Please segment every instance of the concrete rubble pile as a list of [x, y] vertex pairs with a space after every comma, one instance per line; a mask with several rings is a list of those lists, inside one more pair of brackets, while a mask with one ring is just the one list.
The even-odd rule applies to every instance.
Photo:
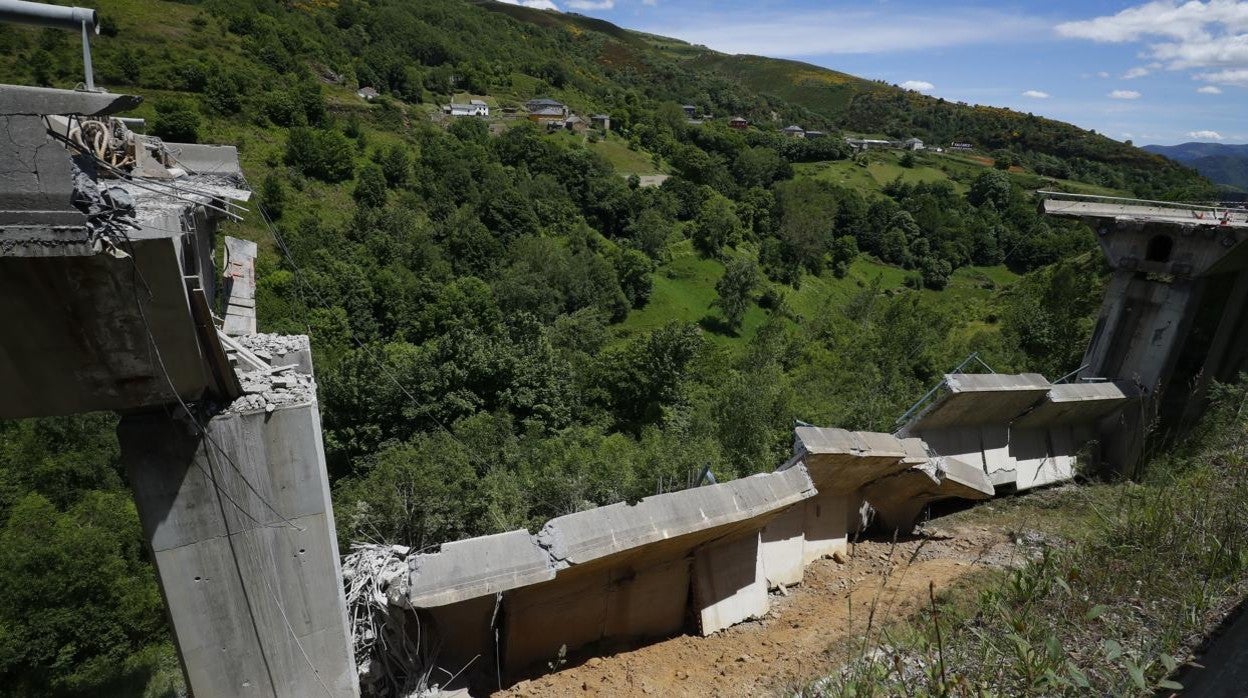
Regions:
[[431, 648], [421, 646], [417, 617], [406, 612], [411, 606], [407, 599], [409, 583], [408, 547], [395, 545], [354, 544], [341, 563], [346, 587], [346, 602], [360, 687], [365, 695], [387, 698], [414, 698], [436, 693], [437, 687], [430, 685]]

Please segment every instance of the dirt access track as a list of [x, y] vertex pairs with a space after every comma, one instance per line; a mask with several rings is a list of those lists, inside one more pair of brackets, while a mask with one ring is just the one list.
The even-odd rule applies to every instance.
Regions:
[[977, 570], [1000, 569], [1021, 563], [1052, 535], [1049, 523], [1061, 518], [1061, 503], [1078, 488], [1066, 486], [981, 505], [932, 520], [919, 534], [903, 540], [867, 539], [852, 545], [845, 561], [819, 560], [807, 567], [803, 584], [772, 594], [770, 611], [763, 619], [747, 622], [708, 637], [682, 635], [609, 654], [609, 648], [566, 658], [559, 670], [496, 692], [494, 696], [582, 695], [593, 696], [738, 696], [787, 695], [808, 682], [832, 672], [846, 660], [846, 641], [864, 636], [870, 621], [873, 628], [907, 617], [929, 602], [929, 582], [946, 591]]

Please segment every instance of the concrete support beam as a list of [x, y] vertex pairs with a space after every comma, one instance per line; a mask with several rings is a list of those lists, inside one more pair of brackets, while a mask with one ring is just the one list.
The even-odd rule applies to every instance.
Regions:
[[189, 422], [164, 411], [124, 416], [117, 434], [143, 527], [150, 546], [190, 690], [199, 698], [218, 696], [357, 696], [358, 686], [348, 628], [337, 545], [322, 446], [319, 414], [315, 403], [279, 407], [272, 412], [224, 413], [206, 421], [204, 436]]
[[640, 639], [671, 636], [684, 628], [689, 595], [690, 571], [689, 550], [660, 545], [658, 550], [613, 564], [594, 564], [561, 570], [554, 581], [519, 588], [507, 594], [504, 612], [505, 644], [504, 669], [513, 676], [529, 667], [539, 667], [556, 659], [561, 651], [572, 652], [591, 644], [603, 642], [628, 642]]
[[693, 597], [701, 635], [709, 635], [749, 619], [762, 617], [769, 609], [767, 587], [763, 559], [760, 553], [760, 534], [756, 531], [741, 536], [713, 543], [698, 549], [694, 557]]
[[760, 552], [763, 562], [768, 588], [773, 589], [799, 584], [803, 581], [805, 562], [804, 558], [805, 536], [804, 527], [805, 513], [805, 504], [799, 504], [791, 507], [769, 523], [762, 529], [760, 541]]
[[978, 467], [989, 476], [993, 485], [1011, 485], [1017, 480], [1016, 464], [1009, 456], [1009, 424], [1044, 399], [1052, 386], [1042, 375], [1035, 374], [952, 374], [946, 376], [943, 389], [935, 401], [917, 415], [901, 430], [901, 434], [921, 437], [936, 455], [957, 458]]
[[849, 506], [851, 495], [821, 493], [803, 503], [803, 524], [804, 532], [802, 564], [807, 565], [814, 561], [847, 551], [849, 522], [852, 516]]

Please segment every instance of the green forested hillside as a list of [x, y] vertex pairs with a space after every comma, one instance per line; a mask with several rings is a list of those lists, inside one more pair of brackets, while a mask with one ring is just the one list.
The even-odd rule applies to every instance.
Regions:
[[[724, 479], [773, 468], [788, 452], [793, 420], [887, 430], [907, 406], [973, 349], [999, 370], [1036, 370], [1055, 378], [1077, 365], [1099, 296], [1100, 259], [1085, 228], [1040, 217], [1028, 188], [1050, 184], [1176, 195], [1208, 185], [1189, 171], [1066, 125], [1004, 112], [941, 106], [893, 88], [846, 77], [840, 98], [807, 97], [811, 90], [756, 91], [740, 70], [796, 70], [794, 64], [723, 56], [583, 18], [460, 0], [329, 2], [112, 0], [98, 3], [106, 24], [95, 46], [98, 83], [147, 98], [138, 113], [161, 138], [237, 144], [260, 206], [246, 222], [223, 231], [259, 242], [258, 309], [262, 330], [311, 333], [339, 531], [343, 539], [385, 539], [415, 546], [522, 526], [580, 509], [687, 486], [705, 465]], [[162, 695], [179, 681], [107, 414], [0, 424], [0, 694]], [[78, 39], [73, 34], [0, 25], [0, 81], [70, 87], [82, 79]], [[892, 154], [850, 157], [837, 128], [946, 139], [955, 130], [993, 150], [982, 161]], [[504, 111], [543, 95], [564, 101], [578, 114], [610, 113], [611, 133], [550, 133]], [[468, 95], [484, 97], [496, 110], [489, 120], [442, 118], [439, 105]], [[691, 101], [711, 114], [747, 114], [757, 127], [734, 132], [720, 119], [689, 125], [679, 105]], [[831, 132], [823, 140], [784, 139], [775, 128], [795, 121]], [[625, 174], [671, 175], [653, 188]], [[383, 93], [374, 103], [356, 97], [362, 85]], [[826, 83], [838, 74], [798, 66]]]

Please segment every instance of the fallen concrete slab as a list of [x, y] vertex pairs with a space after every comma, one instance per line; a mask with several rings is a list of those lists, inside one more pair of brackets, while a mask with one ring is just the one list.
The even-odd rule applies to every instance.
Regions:
[[1083, 424], [1092, 425], [1120, 408], [1130, 401], [1139, 397], [1139, 390], [1128, 381], [1105, 381], [1097, 382], [1053, 385], [1043, 400], [1013, 422], [1013, 428], [1020, 429], [1045, 428], [1054, 426]]
[[1015, 486], [1019, 491], [1072, 479], [1075, 473], [1077, 451], [1087, 442], [1096, 437], [1097, 426], [1102, 420], [1138, 398], [1138, 390], [1130, 382], [1103, 382], [1054, 385], [1044, 400], [1016, 420], [1010, 428], [1009, 457], [1016, 471]]
[[805, 468], [799, 466], [781, 472], [751, 476], [726, 483], [648, 497], [634, 504], [621, 502], [549, 520], [537, 535], [538, 544], [549, 551], [557, 567], [582, 564], [649, 544], [692, 534], [701, 534], [720, 527], [770, 514], [777, 515], [788, 507], [814, 495], [816, 491]]
[[[505, 594], [505, 666], [509, 675], [556, 659], [559, 653], [602, 641], [620, 641], [671, 635], [684, 627], [688, 609], [691, 567], [698, 547], [743, 536], [753, 537], [754, 565], [761, 570], [758, 540], [760, 530], [775, 518], [816, 493], [804, 466], [797, 465], [782, 472], [754, 476], [720, 484], [649, 497], [634, 504], [620, 503], [556, 518], [547, 523], [535, 539], [549, 553], [556, 572], [553, 580], [513, 589]], [[737, 558], [713, 553], [703, 561], [712, 570]], [[712, 613], [721, 620], [737, 613], [735, 603]], [[758, 583], [766, 594], [765, 575], [758, 573]], [[711, 628], [721, 622], [712, 618]]]
[[795, 449], [806, 466], [819, 492], [844, 494], [858, 489], [868, 482], [909, 467], [904, 461], [907, 454], [905, 445], [897, 438], [889, 434], [870, 432], [852, 432], [837, 428], [799, 427], [795, 430]]
[[549, 556], [524, 529], [443, 544], [438, 551], [415, 555], [409, 558], [410, 573], [409, 600], [413, 607], [426, 608], [447, 605], [553, 579], [556, 573]]
[[952, 428], [993, 424], [1007, 424], [1045, 397], [1052, 386], [1041, 374], [950, 374], [945, 376], [944, 387], [935, 401], [913, 418], [903, 431], [905, 435], [922, 434], [934, 429]]
[[952, 498], [979, 500], [991, 498], [996, 490], [981, 469], [954, 458], [942, 457], [933, 459], [929, 463], [874, 482], [864, 488], [864, 495], [875, 511], [877, 523], [886, 531], [909, 533], [925, 507], [932, 502]]

